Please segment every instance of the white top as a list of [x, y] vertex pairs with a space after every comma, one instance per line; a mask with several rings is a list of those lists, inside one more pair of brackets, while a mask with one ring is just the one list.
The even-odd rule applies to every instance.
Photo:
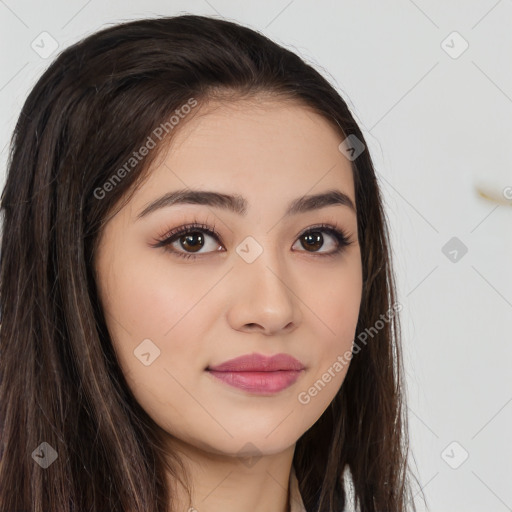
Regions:
[[[307, 512], [304, 505], [300, 492], [297, 479], [294, 468], [292, 464], [289, 482], [290, 502], [290, 512]], [[346, 490], [348, 488], [347, 504], [344, 512], [354, 512], [353, 503], [353, 493], [352, 476], [350, 470], [347, 468], [343, 475]]]

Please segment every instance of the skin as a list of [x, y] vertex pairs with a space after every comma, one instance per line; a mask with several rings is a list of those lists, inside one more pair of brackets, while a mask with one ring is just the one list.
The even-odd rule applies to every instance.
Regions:
[[[124, 208], [106, 224], [102, 232], [95, 262], [101, 304], [124, 375], [137, 401], [168, 435], [168, 448], [182, 457], [192, 484], [192, 502], [176, 483], [177, 510], [188, 511], [190, 506], [201, 512], [232, 512], [241, 510], [285, 512], [289, 509], [288, 484], [296, 441], [320, 418], [343, 383], [349, 362], [306, 404], [300, 403], [298, 395], [312, 387], [341, 355], [352, 349], [362, 292], [362, 272], [356, 213], [347, 206], [335, 205], [283, 218], [288, 202], [304, 195], [339, 189], [355, 201], [351, 164], [337, 148], [343, 139], [324, 118], [297, 103], [256, 98], [220, 103], [182, 121], [165, 153], [153, 164], [148, 178]], [[227, 385], [208, 374], [204, 368], [252, 352], [268, 355], [289, 353], [307, 366], [297, 381], [283, 391], [262, 396]], [[164, 193], [183, 188], [200, 189], [244, 196], [248, 202], [246, 216], [215, 207], [194, 204], [165, 206], [137, 220], [138, 213]], [[151, 245], [170, 230], [196, 220], [219, 232], [219, 240], [205, 233], [197, 259], [185, 259]], [[352, 243], [332, 258], [322, 255], [336, 249], [336, 239], [322, 230], [323, 241], [309, 251], [302, 232], [319, 223], [336, 223]], [[254, 238], [264, 251], [249, 265], [235, 250], [248, 235]], [[148, 367], [133, 353], [144, 339], [150, 339], [161, 352]], [[197, 254], [182, 237], [172, 244], [177, 252]]]

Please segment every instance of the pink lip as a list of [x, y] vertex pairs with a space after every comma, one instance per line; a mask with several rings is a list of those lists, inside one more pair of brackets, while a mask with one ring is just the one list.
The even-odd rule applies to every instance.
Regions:
[[257, 393], [273, 393], [278, 392], [292, 385], [298, 378], [305, 367], [300, 361], [286, 354], [279, 354], [269, 357], [259, 354], [254, 353], [249, 355], [239, 357], [225, 362], [219, 365], [208, 367], [206, 370], [213, 376], [231, 386]]
[[304, 365], [299, 361], [290, 355], [282, 353], [271, 356], [265, 356], [260, 354], [254, 353], [232, 359], [215, 366], [209, 366], [207, 370], [222, 372], [270, 372], [282, 370], [294, 370], [296, 371], [304, 369]]

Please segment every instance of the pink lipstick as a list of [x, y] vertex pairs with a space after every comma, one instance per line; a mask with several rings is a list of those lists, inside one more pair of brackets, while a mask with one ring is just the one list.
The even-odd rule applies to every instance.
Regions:
[[298, 379], [305, 368], [303, 364], [292, 356], [283, 353], [268, 357], [257, 353], [253, 353], [235, 358], [214, 366], [210, 366], [206, 369], [211, 375], [227, 384], [253, 393], [262, 394], [276, 393], [290, 386]]

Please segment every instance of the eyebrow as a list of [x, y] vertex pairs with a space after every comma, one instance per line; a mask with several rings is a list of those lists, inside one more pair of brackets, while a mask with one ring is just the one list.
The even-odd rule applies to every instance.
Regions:
[[[179, 204], [196, 204], [225, 209], [240, 215], [245, 216], [247, 212], [248, 201], [243, 196], [226, 194], [210, 191], [183, 189], [167, 193], [149, 204], [137, 215], [136, 221], [159, 209]], [[290, 202], [285, 212], [285, 217], [303, 213], [334, 205], [340, 205], [349, 207], [356, 214], [355, 205], [349, 196], [339, 190], [332, 189], [325, 192], [313, 195], [306, 195], [298, 198]]]

